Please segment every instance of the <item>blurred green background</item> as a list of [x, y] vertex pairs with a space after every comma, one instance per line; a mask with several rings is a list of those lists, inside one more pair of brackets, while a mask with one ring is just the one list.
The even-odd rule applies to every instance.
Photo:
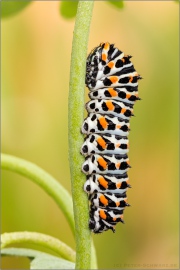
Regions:
[[[144, 79], [139, 82], [139, 93], [142, 100], [135, 105], [135, 117], [131, 120], [130, 145], [130, 159], [132, 168], [129, 173], [132, 188], [128, 192], [129, 203], [133, 206], [124, 211], [125, 225], [119, 224], [116, 233], [109, 232], [93, 236], [97, 250], [99, 268], [124, 269], [178, 269], [178, 138], [178, 71], [179, 48], [178, 40], [179, 24], [178, 4], [173, 1], [125, 1], [124, 9], [118, 10], [104, 1], [95, 2], [89, 41], [89, 51], [101, 42], [109, 41], [128, 54], [133, 55], [133, 62], [137, 70]], [[59, 13], [59, 2], [43, 1], [35, 1], [19, 14], [2, 20], [1, 28], [2, 116], [2, 152], [24, 158], [37, 164], [55, 177], [71, 192], [68, 159], [67, 119], [68, 93], [71, 48], [74, 20], [64, 20]], [[2, 232], [23, 231], [35, 231], [55, 236], [75, 248], [74, 239], [65, 219], [52, 199], [37, 186], [30, 181], [13, 173], [2, 171]], [[15, 269], [28, 268], [28, 259], [10, 258], [2, 258], [2, 269]]]

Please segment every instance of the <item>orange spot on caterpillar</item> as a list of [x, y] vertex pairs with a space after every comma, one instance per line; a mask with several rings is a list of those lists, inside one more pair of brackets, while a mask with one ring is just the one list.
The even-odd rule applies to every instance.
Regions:
[[107, 64], [107, 65], [109, 68], [113, 68], [114, 66], [114, 61], [113, 63], [112, 61]]
[[108, 201], [103, 194], [102, 196], [101, 194], [100, 198], [99, 198], [101, 203], [106, 206], [108, 205]]
[[118, 82], [118, 77], [116, 76], [110, 76], [109, 78], [112, 83], [114, 83]]
[[107, 217], [104, 210], [101, 209], [99, 213], [99, 214], [102, 219], [106, 219]]
[[105, 118], [104, 117], [100, 117], [99, 120], [100, 125], [104, 128], [102, 129], [106, 129], [108, 125], [108, 124]]
[[105, 118], [103, 116], [99, 118], [99, 122], [101, 126], [105, 129], [107, 128], [108, 124]]
[[124, 64], [125, 60], [125, 59], [123, 58], [121, 59]]
[[113, 221], [116, 221], [117, 218], [115, 217], [113, 217]]
[[112, 97], [113, 97], [117, 96], [117, 92], [112, 88], [109, 88], [108, 91]]
[[116, 147], [119, 148], [121, 144], [119, 143], [120, 144], [116, 144]]
[[119, 168], [121, 164], [122, 163], [116, 163], [116, 168], [119, 169]]
[[112, 102], [108, 100], [107, 102], [106, 100], [106, 105], [110, 111], [113, 111], [114, 110], [114, 106]]
[[115, 185], [117, 186], [115, 187], [120, 188], [122, 183], [120, 182]]
[[127, 95], [126, 93], [126, 97], [128, 100], [131, 96], [132, 95], [128, 93]]
[[117, 124], [119, 125], [116, 125], [116, 128], [119, 129], [121, 128], [121, 125]]
[[120, 204], [120, 202], [116, 202], [116, 203], [117, 208]]
[[132, 82], [133, 80], [133, 76], [130, 76], [129, 78], [129, 82]]
[[100, 136], [97, 140], [97, 142], [104, 150], [106, 147], [106, 143]]
[[106, 169], [107, 167], [107, 163], [101, 156], [100, 159], [99, 157], [97, 161], [100, 166], [104, 168], [102, 169]]
[[100, 176], [98, 180], [100, 184], [100, 185], [104, 187], [104, 188], [108, 188], [108, 182], [104, 179], [105, 178], [101, 176], [101, 178]]
[[105, 51], [106, 50], [109, 50], [109, 47], [110, 45], [107, 41], [104, 46]]
[[121, 110], [121, 113], [123, 113], [123, 115], [126, 111], [125, 107], [124, 109], [123, 107]]
[[107, 54], [103, 53], [102, 54], [102, 60], [105, 61], [106, 61], [107, 57]]

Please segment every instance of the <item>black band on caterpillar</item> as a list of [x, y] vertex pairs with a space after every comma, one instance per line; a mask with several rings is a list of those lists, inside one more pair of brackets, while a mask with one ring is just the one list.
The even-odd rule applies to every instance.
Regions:
[[130, 166], [127, 154], [129, 149], [129, 142], [127, 137], [129, 133], [130, 127], [129, 121], [131, 116], [133, 116], [133, 107], [135, 102], [140, 99], [138, 95], [138, 80], [142, 78], [136, 71], [130, 59], [131, 55], [126, 55], [112, 44], [106, 43], [102, 43], [93, 49], [87, 58], [86, 67], [86, 84], [90, 91], [89, 96], [91, 100], [85, 105], [89, 116], [84, 120], [81, 132], [87, 136], [81, 149], [81, 153], [87, 158], [82, 166], [82, 171], [87, 175], [87, 179], [84, 185], [84, 191], [89, 194], [90, 208], [90, 216], [89, 227], [92, 232], [96, 233], [100, 233], [109, 229], [115, 232], [115, 227], [118, 222], [123, 222], [123, 212], [125, 207], [130, 205], [127, 202], [126, 190], [130, 187], [127, 172]]

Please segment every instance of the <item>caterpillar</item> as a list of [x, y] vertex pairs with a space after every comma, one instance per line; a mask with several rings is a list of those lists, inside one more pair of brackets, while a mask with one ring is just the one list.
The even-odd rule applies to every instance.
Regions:
[[130, 119], [133, 115], [133, 107], [136, 101], [140, 99], [138, 95], [138, 80], [142, 78], [136, 71], [130, 59], [133, 56], [126, 55], [112, 44], [107, 42], [101, 44], [93, 49], [87, 57], [86, 66], [86, 76], [85, 83], [90, 92], [89, 95], [90, 100], [85, 106], [89, 116], [84, 120], [81, 131], [86, 136], [81, 149], [81, 154], [85, 156], [85, 161], [82, 166], [82, 172], [86, 174], [87, 179], [84, 185], [84, 190], [88, 195], [90, 206], [90, 214], [89, 227], [92, 232], [97, 233], [101, 233], [110, 229], [115, 233], [115, 228], [118, 222], [124, 223], [123, 214], [125, 207], [129, 206], [126, 193], [130, 186], [127, 172], [130, 168], [128, 155], [129, 147], [128, 135], [130, 130]]

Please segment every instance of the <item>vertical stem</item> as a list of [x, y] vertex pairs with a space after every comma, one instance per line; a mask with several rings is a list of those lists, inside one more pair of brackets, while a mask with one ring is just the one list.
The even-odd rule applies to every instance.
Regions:
[[80, 128], [83, 122], [84, 114], [84, 99], [85, 77], [87, 50], [89, 31], [93, 7], [93, 1], [79, 1], [74, 30], [72, 47], [71, 64], [70, 77], [68, 119], [69, 127], [68, 125], [69, 139], [69, 157], [71, 177], [73, 202], [75, 222], [76, 251], [76, 269], [91, 269], [91, 235], [88, 227], [89, 213], [87, 196], [83, 190], [83, 186], [86, 179], [84, 175], [81, 171], [81, 167], [84, 159], [80, 154], [80, 149], [83, 142], [83, 136], [80, 132]]

